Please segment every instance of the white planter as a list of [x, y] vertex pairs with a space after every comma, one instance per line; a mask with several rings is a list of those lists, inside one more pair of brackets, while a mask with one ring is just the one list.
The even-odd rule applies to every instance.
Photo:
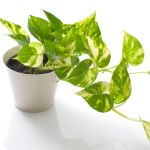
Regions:
[[[7, 67], [14, 95], [15, 99], [15, 103], [18, 108], [24, 111], [31, 112], [40, 112], [48, 110], [53, 104], [54, 102], [54, 97], [57, 84], [56, 80], [56, 76], [54, 72], [47, 73], [43, 74], [26, 74], [17, 72]], [[19, 47], [15, 47], [10, 49], [4, 54], [3, 60], [5, 64], [12, 56], [16, 55], [19, 50]]]

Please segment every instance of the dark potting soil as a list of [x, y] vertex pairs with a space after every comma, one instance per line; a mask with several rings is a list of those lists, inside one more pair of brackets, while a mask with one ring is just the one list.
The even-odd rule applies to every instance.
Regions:
[[[6, 65], [11, 69], [18, 72], [26, 74], [43, 74], [48, 73], [53, 71], [51, 70], [42, 70], [42, 71], [35, 67], [33, 68], [34, 67], [31, 68], [26, 66], [22, 64], [18, 61], [14, 59], [13, 59], [16, 55], [12, 57], [7, 61]], [[48, 60], [47, 56], [44, 54], [43, 64], [45, 64]]]

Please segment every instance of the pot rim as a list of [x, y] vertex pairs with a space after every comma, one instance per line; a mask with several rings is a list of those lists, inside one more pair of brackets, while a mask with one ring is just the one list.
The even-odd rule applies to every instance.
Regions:
[[[16, 71], [10, 68], [6, 65], [6, 63], [10, 58], [16, 54], [18, 54], [16, 53], [20, 50], [20, 46], [15, 46], [11, 48], [6, 51], [3, 55], [3, 61], [4, 65], [8, 68], [7, 69], [13, 72], [17, 73], [21, 75], [22, 73], [22, 75], [33, 76], [43, 76], [49, 74], [54, 73], [54, 70], [53, 70], [50, 72], [38, 74], [28, 74]], [[14, 54], [8, 57], [7, 55], [10, 55], [8, 54], [12, 52]]]

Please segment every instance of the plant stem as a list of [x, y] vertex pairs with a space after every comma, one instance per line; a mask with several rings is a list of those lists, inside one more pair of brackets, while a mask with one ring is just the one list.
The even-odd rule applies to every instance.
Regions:
[[42, 70], [53, 70], [54, 68], [50, 66], [51, 67], [42, 67]]
[[117, 67], [119, 65], [114, 65], [114, 66], [107, 68], [109, 70]]
[[122, 102], [124, 103], [119, 104], [113, 108], [117, 108], [125, 104], [127, 102]]
[[128, 74], [148, 74], [148, 72], [146, 71], [142, 71], [144, 72], [132, 72]]
[[136, 122], [143, 122], [139, 119], [137, 119], [131, 118], [123, 114], [114, 108], [111, 110], [113, 111], [122, 117], [128, 120]]
[[114, 72], [108, 69], [100, 69], [99, 72], [108, 72], [112, 73]]
[[[144, 71], [140, 72], [131, 72], [128, 74], [149, 74], [149, 72], [147, 71]], [[112, 73], [114, 72], [110, 70], [106, 68], [107, 69], [102, 69], [98, 71], [100, 72], [107, 72]]]

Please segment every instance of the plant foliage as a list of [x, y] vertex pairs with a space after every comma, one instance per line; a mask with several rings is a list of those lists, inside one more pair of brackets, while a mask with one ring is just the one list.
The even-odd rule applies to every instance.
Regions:
[[[4, 19], [0, 18], [0, 22], [10, 31], [9, 37], [10, 37], [17, 41], [20, 46], [20, 50], [15, 58], [17, 60], [21, 63], [25, 65], [30, 67], [34, 67], [42, 69], [50, 69], [54, 70], [58, 78], [79, 87], [84, 88], [76, 94], [81, 96], [92, 108], [99, 112], [107, 112], [112, 110], [127, 119], [132, 120], [136, 120], [127, 117], [123, 115], [114, 109], [116, 105], [121, 105], [122, 103], [127, 101], [131, 94], [131, 83], [130, 76], [128, 70], [130, 65], [136, 66], [142, 63], [144, 59], [144, 51], [142, 46], [138, 39], [126, 32], [124, 32], [123, 44], [122, 51], [122, 57], [119, 64], [110, 69], [105, 68], [109, 64], [111, 56], [110, 52], [106, 44], [103, 39], [98, 23], [96, 20], [96, 14], [95, 12], [88, 17], [82, 20], [72, 24], [65, 24], [58, 18], [51, 13], [47, 11], [43, 10], [43, 11], [47, 18], [47, 20], [34, 16], [29, 16], [28, 21], [28, 28], [32, 36], [34, 36], [39, 42], [30, 42], [30, 38], [26, 31], [19, 25], [13, 23]], [[101, 71], [106, 72], [104, 71], [112, 72], [112, 76], [110, 82], [100, 81], [95, 81], [98, 75]], [[147, 136], [150, 141], [150, 123], [146, 121], [139, 119], [138, 122], [142, 122], [144, 128]], [[43, 64], [43, 55], [46, 54], [48, 58], [47, 64]], [[81, 59], [82, 55], [86, 55], [86, 59]], [[148, 70], [147, 74], [150, 74]]]

